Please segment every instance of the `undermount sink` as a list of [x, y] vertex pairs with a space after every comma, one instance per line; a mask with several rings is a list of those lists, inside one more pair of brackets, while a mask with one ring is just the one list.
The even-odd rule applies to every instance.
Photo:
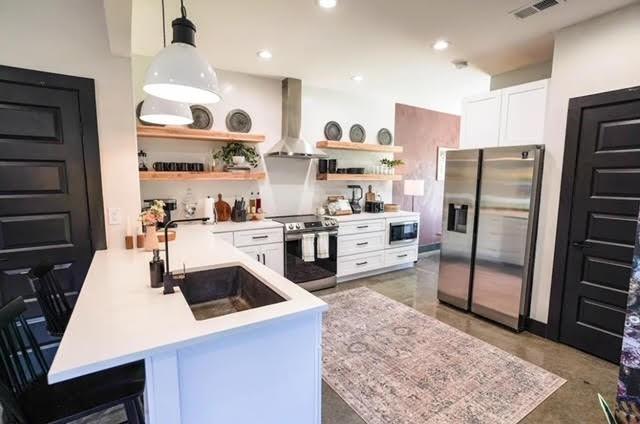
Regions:
[[230, 267], [203, 269], [187, 271], [186, 276], [179, 284], [180, 290], [188, 304], [196, 320], [203, 320], [282, 302], [286, 300], [241, 266], [234, 266]]

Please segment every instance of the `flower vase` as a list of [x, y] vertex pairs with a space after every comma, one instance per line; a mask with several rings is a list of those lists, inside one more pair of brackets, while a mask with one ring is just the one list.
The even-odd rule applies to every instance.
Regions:
[[152, 251], [159, 248], [159, 244], [158, 237], [155, 224], [150, 225], [146, 225], [145, 228], [144, 251]]

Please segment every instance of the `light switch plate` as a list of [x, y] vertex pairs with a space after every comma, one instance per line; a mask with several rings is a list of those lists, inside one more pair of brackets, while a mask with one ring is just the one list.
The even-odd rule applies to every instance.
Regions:
[[122, 209], [120, 208], [108, 208], [108, 221], [109, 225], [122, 225], [123, 218], [122, 217]]

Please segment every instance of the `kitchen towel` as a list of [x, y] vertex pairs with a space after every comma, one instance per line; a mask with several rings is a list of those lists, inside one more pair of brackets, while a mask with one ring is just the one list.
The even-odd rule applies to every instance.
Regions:
[[317, 257], [320, 259], [329, 258], [329, 232], [321, 232], [316, 236], [318, 236], [317, 245]]
[[214, 203], [214, 199], [209, 196], [203, 200], [204, 215], [205, 217], [209, 218], [209, 223], [214, 223], [215, 221]]
[[315, 262], [315, 233], [310, 233], [308, 234], [302, 234], [302, 258], [304, 262]]

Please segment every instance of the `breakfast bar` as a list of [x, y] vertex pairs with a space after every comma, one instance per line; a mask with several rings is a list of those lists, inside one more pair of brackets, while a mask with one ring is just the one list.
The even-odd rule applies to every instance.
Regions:
[[[170, 243], [171, 271], [186, 271], [186, 278], [173, 294], [163, 295], [163, 289], [150, 289], [149, 268], [151, 253], [115, 249], [96, 252], [68, 326], [48, 375], [51, 384], [135, 361], [144, 360], [146, 373], [145, 408], [147, 422], [155, 424], [256, 422], [265, 423], [320, 423], [321, 399], [321, 346], [322, 314], [328, 308], [324, 302], [236, 248], [214, 233], [208, 225], [187, 225], [178, 227], [176, 240]], [[203, 314], [202, 289], [224, 279], [231, 285], [239, 283], [233, 279], [243, 280], [238, 284], [254, 285], [253, 298], [268, 298], [272, 301], [223, 311], [212, 307]]]

